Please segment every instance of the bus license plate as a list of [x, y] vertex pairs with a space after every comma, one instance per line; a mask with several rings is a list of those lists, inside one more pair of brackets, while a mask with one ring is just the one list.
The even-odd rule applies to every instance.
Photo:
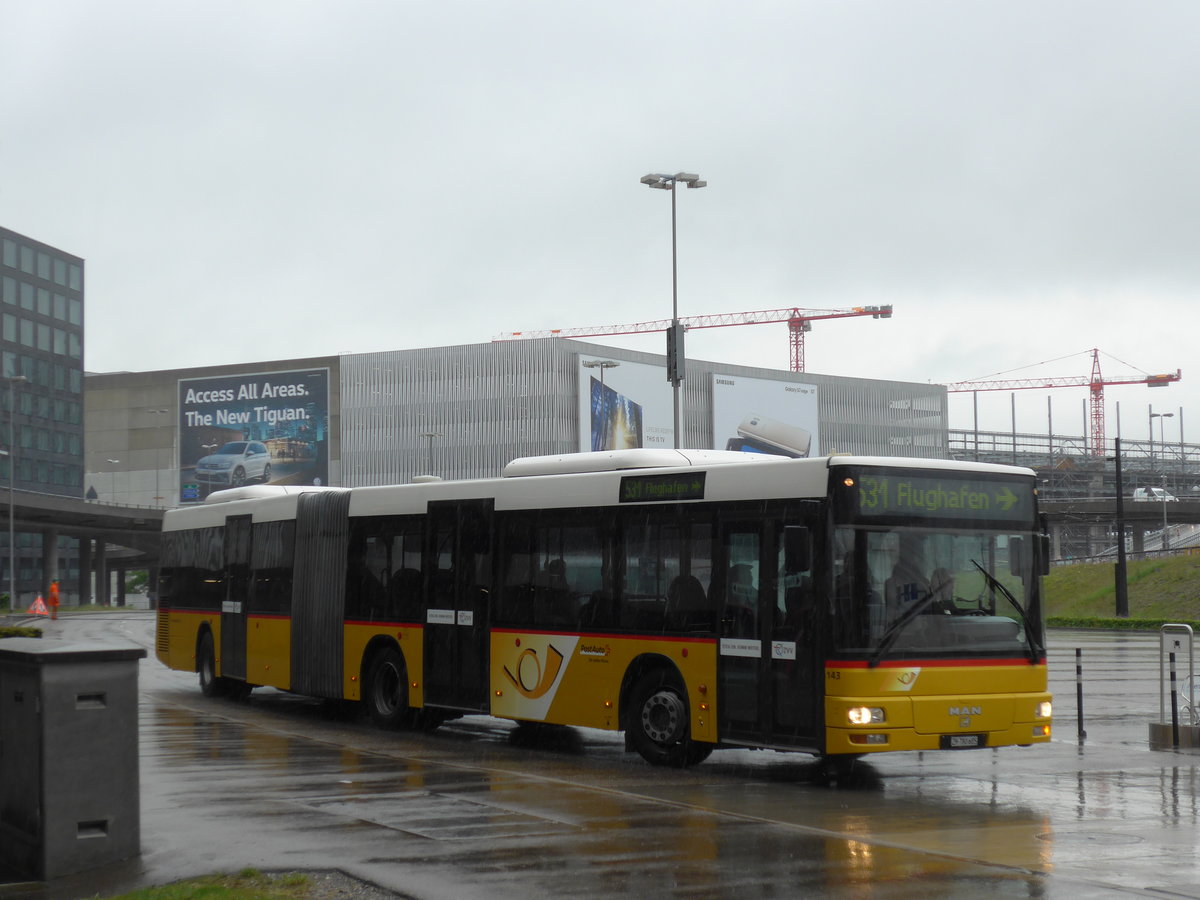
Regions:
[[986, 734], [955, 734], [941, 736], [940, 743], [941, 749], [970, 749], [981, 748], [986, 745]]

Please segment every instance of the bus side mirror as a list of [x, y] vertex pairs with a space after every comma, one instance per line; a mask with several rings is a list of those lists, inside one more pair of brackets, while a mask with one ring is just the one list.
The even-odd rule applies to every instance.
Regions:
[[1018, 537], [1014, 537], [1009, 540], [1009, 570], [1011, 575], [1015, 577], [1022, 577], [1025, 571], [1026, 555], [1027, 550], [1024, 539]]
[[1039, 515], [1040, 531], [1038, 535], [1038, 546], [1040, 553], [1040, 574], [1044, 576], [1049, 575], [1051, 567], [1051, 556], [1052, 550], [1048, 517], [1044, 514]]
[[795, 574], [809, 571], [812, 566], [812, 538], [809, 528], [805, 526], [785, 526], [783, 535], [784, 545], [784, 564], [785, 572], [789, 574]]

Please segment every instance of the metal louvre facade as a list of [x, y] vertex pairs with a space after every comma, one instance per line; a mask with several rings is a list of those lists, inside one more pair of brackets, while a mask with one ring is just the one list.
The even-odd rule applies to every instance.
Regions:
[[[576, 452], [580, 448], [579, 359], [581, 355], [661, 367], [666, 378], [664, 356], [557, 338], [348, 355], [340, 357], [342, 485], [351, 486], [403, 483], [422, 473], [457, 479], [497, 476], [508, 461], [522, 456]], [[683, 391], [683, 447], [713, 447], [713, 375], [727, 375], [817, 386], [822, 452], [837, 451], [871, 455], [945, 458], [947, 454], [947, 403], [945, 386], [851, 378], [729, 365], [688, 359]]]
[[512, 457], [573, 451], [578, 445], [575, 354], [563, 353], [554, 340], [484, 344], [354, 355], [341, 358], [343, 480], [347, 487], [405, 482], [419, 474], [434, 474], [451, 479], [495, 476]]

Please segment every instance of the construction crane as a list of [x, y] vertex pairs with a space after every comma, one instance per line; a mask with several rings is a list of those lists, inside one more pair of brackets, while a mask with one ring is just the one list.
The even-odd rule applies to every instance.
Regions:
[[[875, 319], [890, 318], [892, 314], [892, 305], [854, 307], [849, 309], [810, 309], [790, 308], [687, 317], [678, 319], [687, 330], [693, 329], [786, 322], [789, 329], [790, 371], [805, 372], [804, 335], [811, 330], [813, 321], [831, 319], [868, 316]], [[507, 332], [495, 337], [493, 341], [515, 340], [554, 337], [575, 338], [644, 333], [668, 330], [672, 323], [670, 319], [630, 324], [556, 329], [536, 331]]]
[[991, 391], [1085, 386], [1089, 387], [1089, 418], [1091, 429], [1091, 456], [1104, 456], [1106, 445], [1105, 413], [1103, 393], [1105, 385], [1145, 384], [1150, 387], [1162, 387], [1181, 380], [1181, 370], [1164, 374], [1140, 374], [1105, 377], [1101, 375], [1099, 350], [1093, 348], [1090, 352], [1092, 359], [1090, 376], [1075, 376], [1040, 378], [968, 381], [945, 385], [949, 392]]

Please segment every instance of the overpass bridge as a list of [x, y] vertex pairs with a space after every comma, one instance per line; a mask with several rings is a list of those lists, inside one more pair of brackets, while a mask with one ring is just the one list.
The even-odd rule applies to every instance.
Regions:
[[[1046, 516], [1049, 523], [1053, 558], [1062, 559], [1062, 537], [1065, 529], [1083, 527], [1088, 531], [1089, 556], [1097, 555], [1116, 544], [1117, 502], [1115, 497], [1095, 498], [1045, 499], [1039, 500], [1039, 508]], [[1146, 535], [1163, 531], [1164, 526], [1200, 525], [1200, 499], [1183, 499], [1169, 502], [1151, 501], [1135, 501], [1126, 498], [1123, 502], [1123, 517], [1125, 525], [1132, 535], [1132, 553], [1146, 553]]]
[[[39, 590], [45, 595], [51, 581], [59, 577], [58, 537], [67, 536], [79, 539], [79, 578], [76, 584], [62, 583], [68, 595], [74, 593], [84, 602], [93, 595], [91, 575], [95, 573], [96, 603], [109, 603], [111, 593], [109, 571], [136, 568], [153, 568], [157, 562], [163, 509], [135, 507], [17, 489], [0, 494], [0, 503], [7, 501], [10, 506], [14, 533], [36, 533], [41, 535], [41, 575], [37, 588], [22, 592], [20, 581], [13, 608], [28, 605]], [[8, 592], [10, 575], [6, 570], [0, 590]], [[118, 594], [123, 597], [123, 578], [118, 578]], [[0, 544], [7, 547], [7, 539], [1, 539]]]

